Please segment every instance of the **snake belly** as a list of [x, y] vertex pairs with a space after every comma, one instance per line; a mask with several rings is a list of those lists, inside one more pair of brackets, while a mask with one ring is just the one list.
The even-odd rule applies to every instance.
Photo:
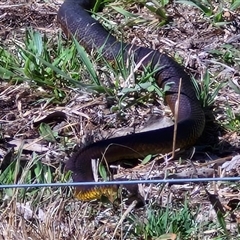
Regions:
[[[205, 125], [205, 116], [200, 101], [196, 98], [196, 93], [189, 75], [185, 71], [185, 69], [169, 56], [156, 50], [125, 43], [119, 41], [106, 30], [98, 21], [91, 17], [89, 11], [94, 5], [97, 0], [65, 0], [58, 12], [58, 20], [63, 30], [67, 36], [74, 36], [77, 41], [89, 52], [101, 49], [102, 56], [109, 61], [115, 61], [120, 53], [126, 63], [129, 57], [133, 57], [135, 64], [139, 64], [141, 69], [148, 67], [155, 72], [154, 78], [159, 87], [163, 88], [166, 84], [170, 85], [168, 89], [165, 93], [165, 100], [174, 115], [175, 113], [175, 105], [178, 98], [179, 84], [181, 80], [176, 139], [176, 148], [185, 148], [193, 145], [202, 133]], [[121, 160], [142, 158], [148, 154], [167, 153], [172, 150], [174, 130], [174, 126], [164, 128], [108, 139], [102, 140], [89, 145], [80, 150], [72, 155], [66, 164], [66, 169], [72, 171], [72, 177], [74, 182], [89, 182], [94, 181], [92, 169], [92, 159], [100, 159], [104, 158], [109, 164]], [[112, 186], [84, 186], [76, 186], [75, 195], [78, 199], [86, 201], [99, 198], [103, 195], [108, 197], [116, 191], [116, 187]]]

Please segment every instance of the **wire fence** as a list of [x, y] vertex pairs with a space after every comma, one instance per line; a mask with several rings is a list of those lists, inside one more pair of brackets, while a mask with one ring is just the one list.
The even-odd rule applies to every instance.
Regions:
[[57, 183], [45, 183], [25, 184], [12, 184], [0, 185], [0, 189], [19, 188], [33, 188], [54, 187], [60, 187], [79, 186], [87, 186], [92, 185], [96, 186], [117, 185], [141, 184], [168, 184], [166, 183], [173, 184], [181, 184], [186, 183], [195, 182], [199, 183], [200, 182], [227, 181], [240, 181], [240, 177], [226, 177], [220, 178], [222, 177], [218, 177], [216, 178], [196, 178], [176, 179], [160, 179], [150, 180], [152, 179], [144, 180], [127, 180], [117, 181], [97, 182], [77, 182]]

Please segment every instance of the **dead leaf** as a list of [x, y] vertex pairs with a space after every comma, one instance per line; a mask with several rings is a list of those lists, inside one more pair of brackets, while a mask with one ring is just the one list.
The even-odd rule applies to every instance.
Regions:
[[233, 171], [234, 169], [234, 171], [238, 168], [240, 167], [240, 155], [237, 155], [233, 157], [232, 160], [227, 162], [223, 163], [221, 168], [228, 172], [229, 171]]

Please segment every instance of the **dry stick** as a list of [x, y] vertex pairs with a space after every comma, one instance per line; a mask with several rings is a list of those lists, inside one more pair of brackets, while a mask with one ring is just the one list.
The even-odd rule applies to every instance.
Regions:
[[[174, 127], [173, 140], [172, 151], [172, 155], [170, 159], [168, 160], [167, 161], [168, 164], [168, 161], [174, 159], [175, 155], [176, 145], [177, 129], [178, 120], [179, 106], [180, 95], [181, 93], [182, 78], [179, 79], [178, 95], [177, 100], [174, 107], [174, 120], [175, 118]], [[164, 179], [168, 178], [167, 177], [167, 168], [164, 174]], [[165, 185], [165, 186], [166, 187], [168, 184]]]
[[[177, 128], [178, 119], [179, 107], [179, 103], [181, 91], [182, 79], [181, 77], [179, 80], [178, 95], [177, 100], [174, 107], [174, 120], [175, 118], [174, 127], [173, 140], [172, 151], [172, 155], [169, 160], [168, 158], [166, 161], [166, 168], [168, 163], [168, 162], [173, 159], [174, 159], [175, 155], [176, 147]], [[168, 178], [167, 177], [167, 168], [164, 172], [164, 179]]]
[[127, 216], [132, 210], [133, 209], [134, 209], [137, 203], [137, 202], [135, 199], [131, 204], [126, 210], [123, 214], [116, 227], [115, 228], [113, 235], [111, 239], [111, 240], [115, 239], [115, 236], [117, 232], [118, 227], [121, 225]]
[[217, 163], [221, 164], [227, 161], [232, 159], [234, 157], [231, 155], [223, 158], [219, 158], [215, 160], [211, 160], [207, 162], [199, 164], [200, 167], [209, 165]]
[[10, 4], [4, 5], [0, 5], [0, 9], [5, 9], [15, 7], [19, 7], [27, 5], [24, 3], [21, 4]]
[[[150, 184], [144, 196], [144, 200], [147, 200], [148, 198], [148, 194], [149, 196], [151, 189], [152, 191], [152, 186], [154, 185]], [[154, 166], [155, 166], [156, 161], [154, 160], [151, 165], [150, 171], [149, 169], [148, 172], [147, 177], [145, 177], [145, 179], [149, 179], [149, 177], [152, 171]]]
[[174, 125], [174, 132], [173, 139], [172, 154], [172, 158], [176, 157], [175, 156], [176, 145], [177, 129], [178, 120], [179, 106], [180, 95], [181, 93], [182, 78], [180, 78], [179, 81], [178, 96], [177, 100], [175, 104], [174, 116], [175, 120]]

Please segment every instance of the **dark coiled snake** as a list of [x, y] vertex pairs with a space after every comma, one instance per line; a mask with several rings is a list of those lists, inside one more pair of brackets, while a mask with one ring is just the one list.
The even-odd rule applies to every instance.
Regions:
[[[202, 133], [205, 125], [205, 118], [203, 110], [199, 101], [189, 75], [185, 72], [184, 68], [167, 55], [155, 50], [130, 44], [120, 42], [106, 30], [102, 26], [98, 21], [91, 17], [89, 11], [94, 5], [97, 0], [66, 0], [61, 6], [58, 13], [58, 20], [64, 32], [69, 36], [74, 36], [87, 51], [97, 50], [101, 48], [102, 54], [108, 61], [115, 61], [118, 55], [122, 53], [124, 61], [128, 60], [130, 54], [134, 59], [134, 62], [140, 65], [140, 70], [148, 66], [153, 71], [157, 69], [154, 77], [159, 87], [163, 88], [167, 83], [170, 86], [165, 93], [165, 101], [175, 115], [175, 105], [178, 98], [179, 84], [181, 79], [181, 84], [177, 125], [176, 140], [176, 148], [184, 148], [193, 145]], [[87, 146], [80, 150], [71, 157], [65, 167], [73, 172], [72, 176], [74, 182], [90, 181], [94, 181], [91, 162], [91, 159], [101, 159], [103, 156], [109, 164], [120, 160], [142, 158], [149, 154], [166, 153], [172, 150], [174, 131], [174, 126], [170, 126], [165, 128], [108, 139], [96, 142]], [[105, 185], [100, 187], [92, 186], [80, 186], [76, 187], [76, 197], [81, 200], [89, 200], [99, 198], [103, 195], [108, 196], [114, 191], [112, 186]]]

